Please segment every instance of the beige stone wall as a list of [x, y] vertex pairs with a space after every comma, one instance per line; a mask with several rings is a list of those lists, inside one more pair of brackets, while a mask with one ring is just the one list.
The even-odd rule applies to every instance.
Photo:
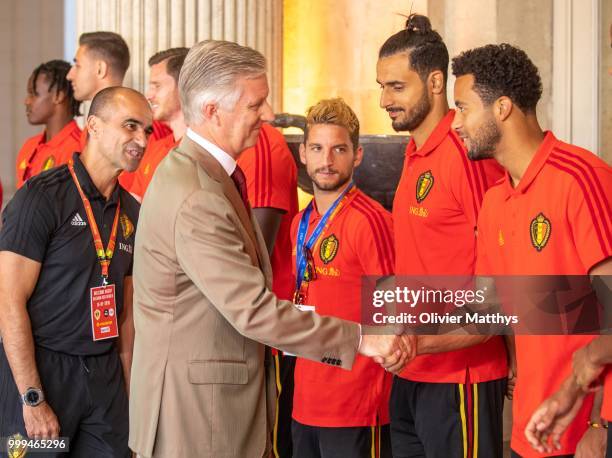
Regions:
[[3, 107], [0, 111], [0, 177], [4, 190], [4, 204], [13, 195], [15, 183], [15, 163], [17, 152], [25, 139], [42, 129], [31, 126], [27, 123], [23, 101], [25, 97], [27, 80], [34, 68], [41, 63], [52, 59], [63, 58], [63, 0], [0, 0], [0, 70], [0, 98]]
[[77, 0], [77, 33], [101, 30], [113, 31], [122, 35], [130, 48], [131, 61], [124, 84], [141, 91], [145, 89], [148, 79], [148, 60], [155, 52], [177, 46], [191, 46], [197, 42], [208, 39], [223, 39], [254, 47], [267, 57], [271, 84], [271, 101], [274, 108], [280, 109], [281, 90], [282, 26], [282, 0]]
[[[378, 107], [380, 91], [375, 81], [375, 71], [378, 49], [391, 34], [402, 29], [412, 6], [412, 11], [429, 16], [434, 28], [439, 31], [446, 43], [451, 57], [466, 49], [486, 44], [506, 41], [519, 46], [527, 52], [539, 68], [544, 82], [544, 93], [537, 111], [545, 128], [550, 128], [552, 85], [552, 18], [553, 0], [516, 0], [512, 2], [472, 0], [425, 0], [410, 2], [391, 0], [385, 2], [365, 0], [339, 0], [335, 2], [324, 0], [284, 0], [283, 110], [295, 113], [303, 113], [307, 107], [321, 98], [341, 96], [353, 107], [360, 119], [363, 133], [374, 134], [393, 134], [387, 115]], [[453, 78], [449, 83], [449, 99], [452, 100]]]
[[612, 2], [606, 1], [602, 1], [600, 35], [601, 39], [600, 70], [600, 95], [599, 99], [600, 105], [600, 155], [610, 164], [612, 164], [612, 51], [610, 29], [612, 26]]
[[394, 133], [390, 126], [388, 115], [379, 106], [380, 90], [376, 82], [376, 63], [379, 48], [390, 35], [402, 29], [412, 4], [413, 12], [427, 14], [427, 4], [425, 0], [407, 2], [403, 0], [335, 0], [284, 0], [283, 107], [283, 111], [303, 115], [305, 110], [322, 98], [343, 97], [359, 117], [364, 134]]

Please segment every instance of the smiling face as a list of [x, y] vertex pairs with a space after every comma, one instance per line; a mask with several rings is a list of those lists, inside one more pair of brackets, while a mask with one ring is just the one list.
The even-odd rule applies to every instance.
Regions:
[[242, 151], [255, 145], [263, 122], [270, 122], [275, 118], [267, 99], [269, 90], [266, 76], [262, 75], [254, 78], [241, 78], [236, 83], [237, 89], [241, 95], [232, 110], [225, 109], [222, 105], [218, 107], [216, 113], [218, 120], [220, 138], [223, 138], [224, 146], [228, 154], [237, 157]]
[[424, 121], [431, 109], [431, 102], [425, 84], [417, 73], [410, 69], [408, 53], [403, 52], [386, 57], [380, 58], [377, 63], [377, 81], [381, 88], [380, 106], [388, 112], [392, 122], [392, 127], [397, 131], [410, 131], [415, 129]]
[[132, 172], [137, 169], [144, 152], [148, 138], [152, 131], [152, 112], [146, 100], [141, 96], [129, 93], [115, 94], [113, 101], [108, 104], [98, 116], [89, 116], [88, 121], [88, 128], [92, 142], [96, 143], [96, 147], [112, 166], [113, 168]]
[[344, 127], [331, 124], [316, 124], [308, 128], [308, 136], [305, 140], [305, 144], [300, 145], [300, 155], [301, 161], [305, 166], [308, 175], [317, 189], [323, 191], [337, 191], [350, 181], [353, 175], [353, 170], [362, 162], [363, 152], [361, 147], [355, 147], [351, 141], [349, 131]]
[[181, 110], [178, 88], [177, 83], [171, 75], [167, 73], [167, 59], [151, 66], [150, 79], [148, 88], [145, 94], [152, 108], [154, 119], [165, 122], [171, 121]]
[[452, 126], [464, 143], [468, 152], [468, 157], [472, 160], [488, 159], [494, 157], [495, 149], [501, 138], [501, 133], [492, 112], [492, 105], [485, 106], [477, 92], [474, 91], [474, 75], [468, 74], [456, 78], [454, 91], [456, 111]]
[[46, 124], [53, 115], [55, 108], [55, 102], [57, 94], [54, 90], [49, 91], [49, 81], [47, 75], [43, 74], [39, 74], [37, 78], [36, 84], [34, 84], [33, 75], [29, 78], [27, 85], [27, 95], [24, 101], [28, 122], [33, 125], [37, 125]]

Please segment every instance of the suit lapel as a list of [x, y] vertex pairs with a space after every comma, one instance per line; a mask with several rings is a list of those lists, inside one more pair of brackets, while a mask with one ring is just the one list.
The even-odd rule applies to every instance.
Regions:
[[191, 140], [186, 136], [184, 136], [178, 148], [179, 151], [183, 151], [197, 161], [208, 175], [220, 183], [224, 194], [227, 198], [236, 212], [243, 227], [248, 235], [245, 245], [254, 265], [264, 266], [261, 252], [261, 248], [254, 230], [253, 223], [250, 217], [251, 210], [246, 208], [238, 191], [233, 181], [217, 160], [207, 151]]

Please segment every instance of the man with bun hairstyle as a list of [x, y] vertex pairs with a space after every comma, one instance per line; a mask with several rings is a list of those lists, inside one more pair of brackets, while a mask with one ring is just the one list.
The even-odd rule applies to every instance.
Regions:
[[[589, 151], [560, 141], [549, 131], [543, 131], [537, 119], [536, 107], [542, 93], [541, 79], [537, 68], [524, 51], [509, 44], [485, 46], [466, 51], [453, 59], [452, 69], [456, 78], [454, 93], [457, 112], [452, 126], [465, 143], [471, 161], [494, 158], [506, 171], [504, 178], [490, 188], [484, 199], [478, 222], [478, 246], [477, 275], [609, 275], [612, 271], [612, 217], [609, 199], [612, 182], [612, 170], [609, 165]], [[571, 372], [572, 353], [593, 341], [593, 335], [516, 335], [516, 355], [518, 372], [513, 407], [513, 426], [511, 444], [514, 457], [581, 456], [603, 456], [592, 451], [605, 448], [606, 435], [604, 428], [595, 428], [593, 424], [601, 425], [600, 407], [591, 394], [587, 397], [553, 453], [534, 451], [524, 434], [532, 414], [544, 400], [556, 391]]]
[[[395, 131], [409, 131], [411, 135], [393, 205], [396, 279], [401, 283], [401, 276], [471, 276], [474, 272], [476, 253], [476, 227], [478, 214], [484, 193], [502, 174], [494, 161], [471, 163], [462, 144], [450, 127], [456, 112], [449, 109], [446, 93], [446, 86], [449, 58], [447, 49], [440, 35], [433, 30], [427, 17], [415, 14], [408, 18], [405, 29], [390, 37], [380, 48], [377, 66], [377, 80], [381, 88], [380, 106], [388, 112]], [[479, 451], [486, 451], [487, 457], [502, 457], [502, 412], [508, 372], [506, 350], [502, 337], [444, 335], [446, 336], [418, 336], [417, 356], [394, 381], [390, 400], [391, 436], [394, 457], [420, 457], [477, 456]]]

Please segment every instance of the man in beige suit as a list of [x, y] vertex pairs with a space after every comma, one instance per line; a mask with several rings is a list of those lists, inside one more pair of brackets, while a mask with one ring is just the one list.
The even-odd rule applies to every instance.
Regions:
[[230, 42], [209, 41], [196, 44], [189, 52], [180, 75], [179, 88], [184, 115], [189, 128], [182, 142], [162, 161], [146, 193], [139, 220], [134, 267], [136, 340], [133, 359], [130, 404], [130, 448], [143, 457], [176, 457], [255, 458], [267, 456], [276, 394], [268, 345], [323, 363], [350, 369], [357, 352], [371, 356], [389, 370], [397, 371], [413, 356], [410, 343], [392, 335], [360, 335], [360, 325], [299, 310], [290, 302], [278, 300], [271, 290], [271, 270], [265, 244], [246, 201], [246, 183], [236, 160], [242, 151], [256, 143], [261, 124], [274, 118], [269, 104], [264, 58], [259, 52]]

